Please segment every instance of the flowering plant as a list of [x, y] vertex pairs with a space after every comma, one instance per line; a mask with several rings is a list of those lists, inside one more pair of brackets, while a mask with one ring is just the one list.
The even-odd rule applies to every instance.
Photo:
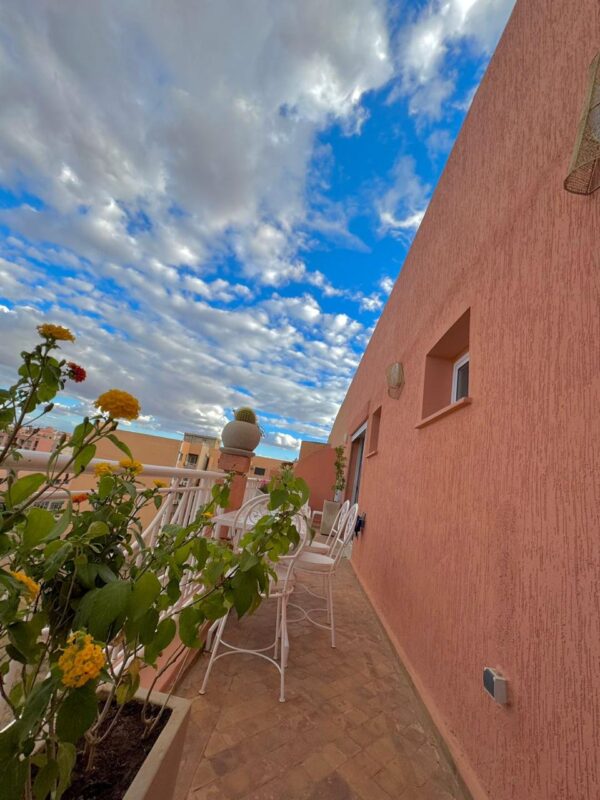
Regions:
[[[73, 364], [54, 357], [59, 342], [75, 341], [70, 330], [45, 324], [38, 329], [43, 341], [30, 352], [23, 352], [17, 384], [0, 392], [0, 432], [5, 442], [0, 451], [0, 529], [0, 692], [7, 714], [6, 726], [0, 721], [0, 766], [5, 800], [60, 800], [69, 785], [78, 752], [91, 768], [99, 745], [111, 734], [123, 708], [139, 689], [141, 669], [154, 669], [154, 676], [140, 711], [146, 733], [154, 729], [163, 711], [152, 705], [151, 693], [158, 679], [192, 648], [202, 647], [205, 627], [234, 607], [240, 616], [256, 608], [275, 574], [273, 564], [300, 540], [292, 519], [307, 501], [308, 488], [290, 474], [271, 482], [270, 511], [242, 541], [242, 548], [234, 553], [226, 544], [206, 536], [217, 508], [227, 506], [231, 476], [212, 487], [211, 496], [188, 525], [163, 525], [150, 543], [143, 535], [139, 512], [150, 503], [160, 510], [165, 486], [158, 480], [149, 488], [138, 479], [142, 467], [116, 435], [117, 417], [132, 419], [140, 413], [137, 399], [119, 390], [108, 391], [97, 400], [98, 415], [83, 420], [70, 435], [64, 435], [49, 458], [46, 471], [17, 474], [23, 456], [15, 446], [21, 429], [52, 409], [52, 400], [73, 374]], [[36, 504], [64, 489], [69, 474], [77, 474], [89, 467], [99, 441], [107, 438], [126, 455], [117, 468], [99, 461], [94, 467], [96, 487], [86, 495], [74, 496], [58, 515]]]

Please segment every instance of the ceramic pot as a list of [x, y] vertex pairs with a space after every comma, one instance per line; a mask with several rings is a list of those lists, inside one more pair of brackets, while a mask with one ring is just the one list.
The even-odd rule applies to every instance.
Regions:
[[243, 421], [233, 420], [226, 424], [221, 434], [222, 444], [224, 448], [229, 449], [253, 452], [259, 443], [261, 436], [261, 431], [258, 425]]

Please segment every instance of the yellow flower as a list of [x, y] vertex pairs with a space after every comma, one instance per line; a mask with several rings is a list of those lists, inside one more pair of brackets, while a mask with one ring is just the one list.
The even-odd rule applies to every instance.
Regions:
[[94, 405], [113, 419], [123, 418], [121, 419], [135, 420], [139, 415], [141, 410], [139, 402], [135, 397], [126, 392], [116, 389], [112, 389], [99, 396]]
[[213, 517], [214, 515], [214, 513], [209, 511], [205, 511], [200, 515], [204, 518], [209, 519]]
[[75, 337], [69, 329], [62, 326], [47, 323], [36, 327], [41, 337], [74, 342], [75, 341]]
[[120, 460], [119, 465], [124, 469], [130, 471], [135, 475], [140, 474], [143, 470], [143, 465], [139, 461], [132, 459], [127, 458]]
[[166, 482], [159, 479], [154, 479], [153, 484], [156, 488], [161, 489], [159, 488], [164, 488], [168, 485], [167, 484]]
[[22, 571], [15, 571], [9, 570], [9, 573], [24, 586], [26, 592], [32, 600], [35, 600], [39, 594], [40, 588], [39, 584], [37, 583]]
[[108, 463], [104, 462], [100, 462], [94, 466], [94, 473], [97, 477], [101, 477], [113, 474], [114, 469], [112, 465]]
[[102, 648], [94, 642], [92, 636], [81, 631], [72, 634], [67, 641], [67, 646], [58, 660], [58, 665], [62, 672], [62, 683], [66, 686], [76, 688], [84, 685], [97, 677], [104, 666], [106, 660]]

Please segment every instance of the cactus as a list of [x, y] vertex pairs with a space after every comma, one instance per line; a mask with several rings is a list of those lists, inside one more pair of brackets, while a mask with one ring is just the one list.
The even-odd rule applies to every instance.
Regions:
[[235, 420], [247, 422], [253, 424], [257, 425], [257, 417], [255, 413], [251, 408], [247, 407], [243, 407], [235, 411]]

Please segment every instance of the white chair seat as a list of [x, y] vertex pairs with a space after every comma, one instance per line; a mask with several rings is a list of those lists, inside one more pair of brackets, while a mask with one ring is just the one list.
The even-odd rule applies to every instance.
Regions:
[[330, 548], [329, 544], [322, 542], [313, 542], [305, 548], [305, 552], [309, 552], [318, 553], [326, 555], [329, 553]]
[[296, 569], [300, 570], [321, 571], [330, 572], [335, 565], [335, 560], [329, 556], [324, 554], [304, 551], [299, 557], [296, 563]]

